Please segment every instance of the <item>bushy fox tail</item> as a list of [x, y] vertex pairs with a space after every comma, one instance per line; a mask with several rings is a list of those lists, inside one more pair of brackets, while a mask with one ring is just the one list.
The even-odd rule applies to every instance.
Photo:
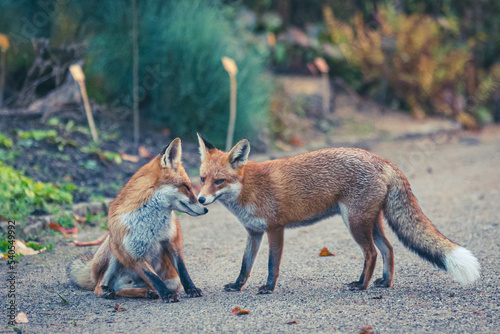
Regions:
[[447, 271], [460, 283], [464, 285], [473, 283], [480, 276], [480, 266], [477, 260], [470, 251], [453, 242], [441, 233], [423, 213], [414, 195], [406, 178], [403, 174], [397, 167], [393, 166], [394, 172], [390, 182], [386, 201], [383, 210], [389, 225], [403, 244], [411, 250], [426, 260], [439, 267]]
[[91, 268], [93, 255], [88, 253], [79, 256], [72, 261], [67, 268], [67, 274], [71, 282], [86, 290], [92, 290], [95, 288], [96, 282], [92, 279]]

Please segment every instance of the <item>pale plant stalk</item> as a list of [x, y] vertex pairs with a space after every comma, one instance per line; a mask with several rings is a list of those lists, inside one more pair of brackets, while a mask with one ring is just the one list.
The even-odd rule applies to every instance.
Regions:
[[236, 116], [236, 104], [237, 88], [237, 84], [236, 75], [230, 73], [230, 116], [227, 135], [226, 142], [226, 151], [231, 150], [234, 133], [235, 124]]
[[84, 102], [84, 106], [89, 125], [94, 142], [98, 142], [98, 136], [95, 125], [87, 93], [85, 83], [86, 82], [82, 80], [78, 82], [81, 90], [82, 96]]

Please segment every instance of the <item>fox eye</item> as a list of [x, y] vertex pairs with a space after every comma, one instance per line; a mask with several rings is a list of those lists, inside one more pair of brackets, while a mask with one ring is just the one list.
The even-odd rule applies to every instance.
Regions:
[[189, 186], [190, 185], [184, 184], [183, 185], [187, 190], [189, 192], [191, 190]]
[[204, 183], [205, 182], [205, 178], [204, 177], [200, 177], [201, 183]]
[[217, 186], [218, 185], [222, 184], [225, 180], [226, 179], [224, 179], [219, 179], [214, 182]]

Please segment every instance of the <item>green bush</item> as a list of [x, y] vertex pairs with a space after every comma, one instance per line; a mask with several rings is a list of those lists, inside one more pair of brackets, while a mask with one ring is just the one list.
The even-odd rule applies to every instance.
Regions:
[[36, 209], [47, 210], [51, 210], [51, 205], [58, 204], [71, 204], [73, 201], [72, 192], [76, 189], [75, 185], [69, 183], [61, 186], [57, 186], [50, 183], [37, 182], [25, 176], [22, 172], [14, 170], [12, 167], [4, 166], [0, 161], [0, 215], [9, 219], [20, 220], [24, 219]]
[[[141, 108], [156, 123], [170, 129], [172, 135], [194, 137], [195, 131], [200, 131], [217, 145], [223, 146], [229, 117], [229, 78], [221, 63], [221, 57], [226, 56], [234, 58], [240, 70], [237, 77], [238, 85], [236, 132], [235, 139], [245, 136], [255, 139], [256, 133], [266, 120], [271, 86], [264, 73], [267, 54], [251, 46], [231, 28], [229, 20], [224, 17], [223, 12], [217, 2], [200, 0], [185, 1], [149, 2], [139, 2], [138, 15], [140, 24], [138, 33], [139, 47], [140, 88]], [[130, 1], [103, 1], [92, 17], [94, 27], [98, 32], [90, 44], [86, 68], [89, 75], [90, 91], [106, 92], [109, 100], [115, 100], [116, 105], [130, 108], [132, 87], [132, 54]]]

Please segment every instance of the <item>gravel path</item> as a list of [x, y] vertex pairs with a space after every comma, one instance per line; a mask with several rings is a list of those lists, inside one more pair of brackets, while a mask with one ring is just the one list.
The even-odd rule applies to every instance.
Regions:
[[[285, 233], [285, 247], [278, 285], [273, 295], [255, 295], [267, 276], [267, 241], [264, 240], [251, 277], [242, 292], [223, 292], [223, 285], [233, 281], [239, 272], [241, 257], [245, 246], [246, 232], [236, 219], [219, 204], [211, 205], [209, 214], [201, 218], [181, 217], [184, 239], [185, 260], [193, 280], [205, 295], [197, 299], [182, 298], [179, 304], [166, 304], [156, 301], [119, 299], [114, 301], [97, 298], [90, 292], [78, 290], [69, 284], [65, 269], [71, 258], [88, 250], [60, 243], [51, 251], [38, 256], [24, 257], [17, 267], [18, 279], [16, 283], [17, 308], [27, 314], [30, 323], [17, 325], [25, 333], [101, 333], [106, 332], [131, 333], [154, 332], [183, 333], [206, 332], [246, 333], [305, 332], [358, 333], [363, 326], [370, 325], [379, 333], [495, 333], [500, 326], [499, 260], [500, 246], [500, 127], [487, 129], [480, 134], [463, 134], [408, 141], [372, 144], [371, 151], [395, 162], [405, 172], [425, 213], [444, 234], [472, 251], [479, 258], [483, 274], [476, 285], [463, 288], [443, 271], [438, 270], [403, 247], [386, 225], [386, 230], [395, 250], [395, 285], [389, 289], [370, 288], [362, 292], [350, 292], [345, 284], [358, 278], [363, 264], [363, 255], [338, 216], [309, 227], [289, 230]], [[230, 311], [237, 306], [250, 311], [250, 315], [234, 316]], [[91, 239], [101, 233], [97, 230], [83, 232], [78, 239]], [[337, 256], [318, 257], [319, 251], [325, 246]], [[121, 302], [126, 311], [114, 313], [113, 306]], [[381, 277], [381, 259], [380, 255], [374, 278]], [[55, 292], [59, 293], [70, 303], [64, 307]], [[5, 281], [2, 277], [0, 289], [6, 291]], [[297, 324], [286, 324], [293, 319], [298, 319]], [[0, 331], [12, 331], [7, 327], [0, 327]]]

